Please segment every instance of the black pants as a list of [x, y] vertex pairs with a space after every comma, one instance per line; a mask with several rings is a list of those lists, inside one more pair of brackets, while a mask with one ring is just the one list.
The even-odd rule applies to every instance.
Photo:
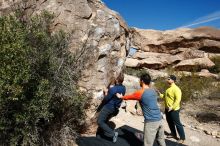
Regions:
[[168, 112], [167, 108], [165, 111], [166, 117], [167, 122], [172, 135], [176, 137], [177, 136], [176, 131], [177, 128], [177, 131], [180, 137], [180, 139], [185, 140], [185, 133], [183, 127], [182, 123], [181, 125], [179, 114], [180, 110], [175, 110], [177, 111], [171, 110], [173, 111]]
[[113, 137], [114, 135], [114, 129], [111, 128], [108, 124], [108, 122], [112, 117], [117, 115], [119, 111], [118, 109], [109, 109], [105, 107], [103, 107], [102, 110], [101, 110], [97, 121], [98, 123], [99, 128], [97, 129], [101, 128], [103, 131], [105, 136], [109, 137]]

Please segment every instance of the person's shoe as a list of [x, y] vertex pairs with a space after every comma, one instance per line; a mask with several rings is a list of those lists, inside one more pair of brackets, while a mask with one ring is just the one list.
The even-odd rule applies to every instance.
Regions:
[[113, 141], [113, 143], [116, 143], [118, 136], [118, 132], [114, 132]]
[[137, 138], [141, 141], [143, 142], [144, 138], [144, 134], [139, 132], [136, 132], [135, 134], [136, 138]]
[[171, 135], [167, 135], [166, 138], [171, 139], [169, 138], [173, 138], [177, 140], [178, 140], [178, 137], [170, 134]]
[[176, 141], [180, 144], [183, 144], [184, 142], [184, 140], [180, 139]]

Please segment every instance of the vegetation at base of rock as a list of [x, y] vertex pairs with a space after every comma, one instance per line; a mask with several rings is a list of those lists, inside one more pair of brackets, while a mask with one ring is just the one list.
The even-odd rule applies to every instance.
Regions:
[[[217, 80], [213, 78], [201, 77], [193, 74], [192, 76], [184, 76], [178, 77], [179, 79], [176, 83], [180, 88], [182, 91], [182, 99], [183, 101], [194, 100], [198, 99], [202, 97], [208, 96], [212, 93], [216, 91], [220, 90]], [[168, 85], [166, 81], [168, 79], [164, 78], [159, 78], [155, 81], [155, 85], [159, 91], [164, 92], [166, 91], [164, 90], [168, 88]]]
[[146, 73], [146, 70], [144, 69], [140, 69], [128, 67], [125, 67], [124, 72], [126, 74], [139, 77], [144, 73]]
[[[0, 60], [1, 64], [0, 69], [0, 141], [1, 145], [21, 145], [25, 146], [29, 145], [33, 146], [48, 143], [54, 138], [54, 133], [58, 133], [64, 128], [69, 129], [73, 135], [79, 132], [84, 116], [84, 108], [86, 101], [86, 95], [78, 90], [76, 83], [80, 75], [80, 69], [77, 68], [74, 56], [68, 50], [68, 35], [61, 31], [51, 34], [49, 26], [54, 16], [44, 11], [42, 14], [32, 17], [28, 20], [24, 20], [20, 13], [0, 17]], [[55, 138], [59, 139], [59, 135]]]
[[220, 56], [218, 57], [214, 57], [211, 59], [215, 65], [209, 69], [210, 72], [219, 74], [220, 76]]

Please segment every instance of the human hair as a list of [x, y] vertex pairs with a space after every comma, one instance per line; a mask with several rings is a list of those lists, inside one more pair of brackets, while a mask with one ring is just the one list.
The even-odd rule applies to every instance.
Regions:
[[176, 76], [175, 75], [171, 75], [167, 78], [173, 80], [175, 83], [176, 81]]
[[116, 80], [113, 76], [110, 80], [110, 82], [108, 86], [108, 88], [109, 88], [115, 85], [116, 84]]
[[116, 81], [118, 84], [122, 84], [124, 80], [124, 74], [121, 72], [116, 79]]
[[149, 74], [147, 73], [145, 73], [141, 75], [140, 78], [140, 82], [141, 80], [144, 84], [149, 85], [151, 81], [151, 78]]

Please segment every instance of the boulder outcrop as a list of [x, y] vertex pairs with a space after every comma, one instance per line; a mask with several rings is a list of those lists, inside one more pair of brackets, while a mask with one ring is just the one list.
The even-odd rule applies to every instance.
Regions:
[[82, 66], [82, 76], [78, 84], [81, 88], [83, 90], [93, 93], [94, 97], [97, 97], [103, 88], [107, 86], [110, 82], [110, 79], [115, 78], [121, 72], [121, 68], [124, 64], [127, 53], [130, 47], [130, 40], [127, 26], [123, 19], [121, 18], [119, 14], [107, 8], [101, 0], [27, 0], [3, 0], [0, 4], [0, 16], [14, 11], [14, 9], [19, 7], [25, 11], [27, 17], [33, 15], [38, 14], [43, 11], [47, 11], [51, 13], [55, 16], [53, 22], [51, 25], [51, 31], [57, 31], [61, 29], [70, 34], [70, 45], [69, 49], [72, 53], [76, 53], [80, 59], [79, 61]]
[[174, 70], [185, 71], [191, 71], [196, 68], [200, 69], [208, 69], [215, 64], [209, 59], [220, 55], [220, 30], [214, 28], [206, 27], [200, 27], [202, 28], [191, 29], [187, 28], [183, 28], [175, 30], [162, 31], [152, 30], [146, 30], [135, 28], [131, 28], [130, 31], [132, 35], [131, 43], [133, 48], [137, 49], [136, 53], [126, 60], [125, 65], [129, 67], [138, 68], [143, 68], [145, 67], [149, 69], [157, 69], [157, 70], [166, 68], [171, 66]]
[[112, 79], [117, 77], [123, 66], [130, 47], [130, 41], [129, 30], [126, 24], [119, 14], [107, 8], [101, 0], [4, 0], [0, 2], [0, 16], [3, 15], [14, 12], [15, 9], [20, 8], [24, 14], [24, 18], [27, 19], [33, 15], [39, 14], [45, 10], [54, 15], [53, 23], [50, 26], [52, 32], [62, 30], [70, 35], [70, 40], [69, 49], [78, 59], [78, 65], [82, 73], [78, 83], [80, 89], [88, 93], [92, 93], [90, 105], [89, 109], [87, 111], [87, 119], [90, 124], [94, 124], [90, 120], [95, 114], [97, 108], [101, 101], [102, 100], [97, 99], [103, 97], [103, 88], [108, 86]]

